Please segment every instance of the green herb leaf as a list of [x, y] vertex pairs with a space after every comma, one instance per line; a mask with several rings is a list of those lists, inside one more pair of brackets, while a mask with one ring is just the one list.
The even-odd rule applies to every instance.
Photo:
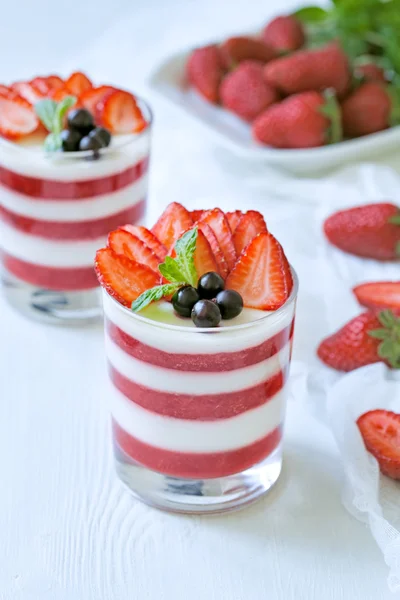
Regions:
[[160, 273], [164, 276], [164, 278], [171, 282], [177, 283], [181, 283], [186, 281], [185, 275], [182, 273], [176, 260], [170, 256], [166, 256], [164, 261], [165, 262], [159, 265], [159, 269]]
[[75, 96], [66, 96], [57, 104], [54, 121], [53, 130], [51, 131], [61, 131], [64, 117], [67, 111], [76, 103], [77, 99]]
[[329, 12], [318, 6], [307, 6], [302, 8], [301, 8], [293, 13], [293, 16], [300, 20], [306, 24], [311, 23], [315, 23], [323, 21], [329, 17]]
[[389, 222], [396, 225], [400, 225], [400, 210], [399, 213], [395, 215], [390, 218], [389, 217]]
[[333, 144], [339, 142], [343, 139], [342, 124], [341, 114], [338, 102], [337, 101], [335, 91], [329, 89], [324, 92], [325, 104], [319, 108], [320, 112], [328, 118], [330, 122], [328, 133], [328, 143]]
[[142, 310], [152, 302], [160, 300], [165, 296], [167, 296], [175, 292], [180, 287], [180, 283], [173, 283], [156, 286], [151, 289], [147, 290], [143, 293], [132, 303], [131, 308], [132, 312], [138, 312]]
[[54, 133], [50, 133], [46, 138], [44, 142], [44, 149], [48, 152], [54, 152], [60, 149], [61, 147], [61, 139], [59, 134]]
[[175, 259], [181, 272], [185, 277], [185, 281], [191, 285], [196, 286], [198, 278], [194, 262], [194, 254], [196, 247], [198, 232], [197, 226], [184, 234], [175, 244], [175, 250], [177, 255]]
[[53, 131], [53, 125], [57, 108], [57, 104], [54, 100], [48, 99], [43, 99], [34, 104], [34, 109], [36, 114], [48, 131]]
[[400, 318], [395, 315], [392, 310], [383, 310], [378, 315], [378, 319], [385, 329], [378, 329], [367, 332], [372, 337], [382, 340], [378, 347], [378, 355], [386, 361], [393, 368], [400, 368]]
[[390, 332], [386, 329], [375, 329], [377, 330], [372, 330], [368, 332], [370, 336], [375, 338], [384, 340], [390, 336]]

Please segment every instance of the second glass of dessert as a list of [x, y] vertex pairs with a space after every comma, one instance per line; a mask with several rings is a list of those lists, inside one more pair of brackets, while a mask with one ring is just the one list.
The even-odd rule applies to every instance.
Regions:
[[297, 280], [280, 244], [268, 230], [262, 215], [256, 211], [224, 213], [218, 209], [190, 211], [174, 202], [165, 211], [151, 230], [127, 225], [110, 233], [107, 246], [96, 252], [96, 271], [103, 290], [107, 354], [109, 373], [113, 437], [117, 470], [121, 479], [138, 498], [159, 508], [177, 512], [200, 513], [224, 512], [248, 504], [267, 492], [279, 478], [282, 462], [282, 440], [297, 291]]
[[101, 297], [93, 267], [93, 257], [99, 246], [103, 245], [110, 230], [125, 222], [140, 223], [145, 213], [150, 146], [151, 112], [145, 102], [126, 91], [107, 85], [96, 86], [82, 73], [76, 72], [65, 80], [57, 76], [37, 77], [29, 82], [16, 82], [8, 87], [0, 85], [0, 239], [3, 292], [10, 303], [27, 316], [59, 324], [88, 323], [101, 315]]

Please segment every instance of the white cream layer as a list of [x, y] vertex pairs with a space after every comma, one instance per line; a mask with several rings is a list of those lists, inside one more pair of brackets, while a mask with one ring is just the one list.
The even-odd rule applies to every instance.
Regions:
[[24, 233], [7, 225], [0, 220], [0, 245], [2, 250], [14, 257], [26, 262], [43, 266], [54, 267], [66, 267], [68, 268], [93, 266], [95, 255], [97, 250], [106, 244], [106, 236], [102, 236], [93, 240], [81, 241], [63, 241], [51, 240]]
[[[190, 319], [180, 319], [176, 316], [176, 325], [144, 318], [143, 313], [135, 314], [115, 301], [103, 290], [103, 303], [105, 315], [124, 332], [143, 343], [154, 348], [170, 353], [202, 354], [228, 352], [235, 352], [256, 346], [264, 342], [291, 324], [294, 316], [295, 302], [291, 301], [277, 311], [269, 313], [265, 311], [254, 311], [246, 308], [240, 317], [222, 323], [222, 327], [217, 328], [211, 332], [206, 332], [194, 326]], [[169, 302], [161, 301], [166, 305], [172, 310]], [[237, 329], [235, 325], [244, 325]]]
[[196, 453], [222, 452], [238, 449], [249, 445], [266, 436], [283, 423], [286, 400], [286, 391], [282, 390], [260, 407], [255, 408], [237, 416], [211, 422], [176, 419], [152, 413], [129, 401], [121, 393], [114, 389], [112, 393], [112, 403], [111, 412], [117, 423], [129, 434], [147, 444], [166, 450], [181, 452]]
[[149, 177], [145, 174], [134, 183], [122, 189], [115, 192], [87, 199], [71, 200], [42, 200], [22, 195], [7, 188], [0, 187], [0, 204], [5, 208], [17, 214], [38, 220], [62, 222], [79, 222], [99, 219], [116, 214], [135, 205], [146, 197]]
[[115, 137], [109, 150], [105, 151], [100, 160], [87, 160], [77, 157], [71, 157], [66, 154], [60, 153], [46, 154], [40, 145], [24, 147], [0, 138], [0, 166], [17, 173], [34, 178], [65, 181], [82, 180], [105, 177], [123, 171], [148, 156], [150, 148], [150, 127], [138, 135], [120, 136]]
[[289, 343], [278, 353], [268, 359], [256, 364], [229, 372], [204, 373], [186, 372], [158, 367], [134, 358], [122, 350], [106, 336], [106, 351], [109, 361], [116, 370], [128, 379], [145, 387], [167, 393], [189, 394], [196, 395], [229, 393], [250, 388], [269, 379], [287, 366], [289, 361], [290, 347]]

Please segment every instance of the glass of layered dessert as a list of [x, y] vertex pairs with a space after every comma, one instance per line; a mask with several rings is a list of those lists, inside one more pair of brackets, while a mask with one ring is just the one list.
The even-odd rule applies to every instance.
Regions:
[[150, 147], [151, 113], [145, 102], [123, 90], [108, 86], [95, 86], [83, 73], [73, 73], [66, 81], [57, 76], [38, 77], [29, 82], [17, 82], [8, 87], [0, 85], [0, 241], [3, 291], [9, 303], [27, 316], [59, 324], [71, 324], [89, 322], [101, 316], [101, 296], [93, 266], [93, 257], [100, 244], [105, 244], [108, 231], [126, 222], [139, 223], [144, 218], [147, 189], [147, 176]]
[[217, 209], [189, 212], [182, 206], [175, 203], [169, 206], [151, 230], [128, 225], [110, 233], [107, 246], [96, 253], [96, 271], [103, 289], [107, 355], [109, 372], [113, 438], [117, 470], [121, 479], [138, 498], [159, 508], [177, 512], [200, 513], [224, 512], [250, 503], [268, 491], [278, 479], [282, 463], [282, 440], [298, 281], [279, 243], [268, 230], [261, 214], [254, 211], [225, 213]]

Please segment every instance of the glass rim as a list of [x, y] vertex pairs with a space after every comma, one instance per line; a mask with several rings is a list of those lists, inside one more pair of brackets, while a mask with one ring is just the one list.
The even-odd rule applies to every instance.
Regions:
[[[153, 111], [148, 102], [139, 96], [133, 94], [140, 108], [144, 108], [147, 114], [146, 115], [147, 126], [143, 130], [136, 134], [132, 134], [133, 137], [131, 137], [118, 146], [109, 146], [105, 148], [102, 148], [97, 151], [100, 155], [105, 156], [114, 152], [118, 149], [122, 149], [136, 142], [150, 132], [151, 130], [154, 118]], [[94, 155], [92, 150], [88, 150], [86, 151], [79, 151], [64, 153], [58, 152], [56, 151], [53, 156], [51, 152], [45, 157], [50, 160], [54, 158], [60, 159], [66, 161], [70, 159], [79, 159], [90, 158]], [[12, 141], [0, 136], [0, 147], [3, 146], [5, 150], [12, 148], [13, 150], [25, 155], [26, 158], [32, 154], [32, 150], [27, 146], [22, 146]]]
[[250, 322], [221, 328], [216, 327], [200, 328], [194, 328], [160, 322], [141, 316], [137, 313], [132, 312], [129, 308], [125, 307], [109, 294], [105, 288], [102, 288], [103, 293], [124, 313], [130, 318], [144, 325], [160, 329], [164, 329], [177, 332], [182, 332], [190, 334], [228, 332], [232, 332], [244, 330], [263, 324], [274, 317], [283, 313], [287, 307], [293, 303], [297, 297], [299, 285], [297, 274], [291, 265], [291, 270], [293, 278], [293, 288], [288, 298], [283, 305], [276, 310], [271, 312], [260, 318]]

